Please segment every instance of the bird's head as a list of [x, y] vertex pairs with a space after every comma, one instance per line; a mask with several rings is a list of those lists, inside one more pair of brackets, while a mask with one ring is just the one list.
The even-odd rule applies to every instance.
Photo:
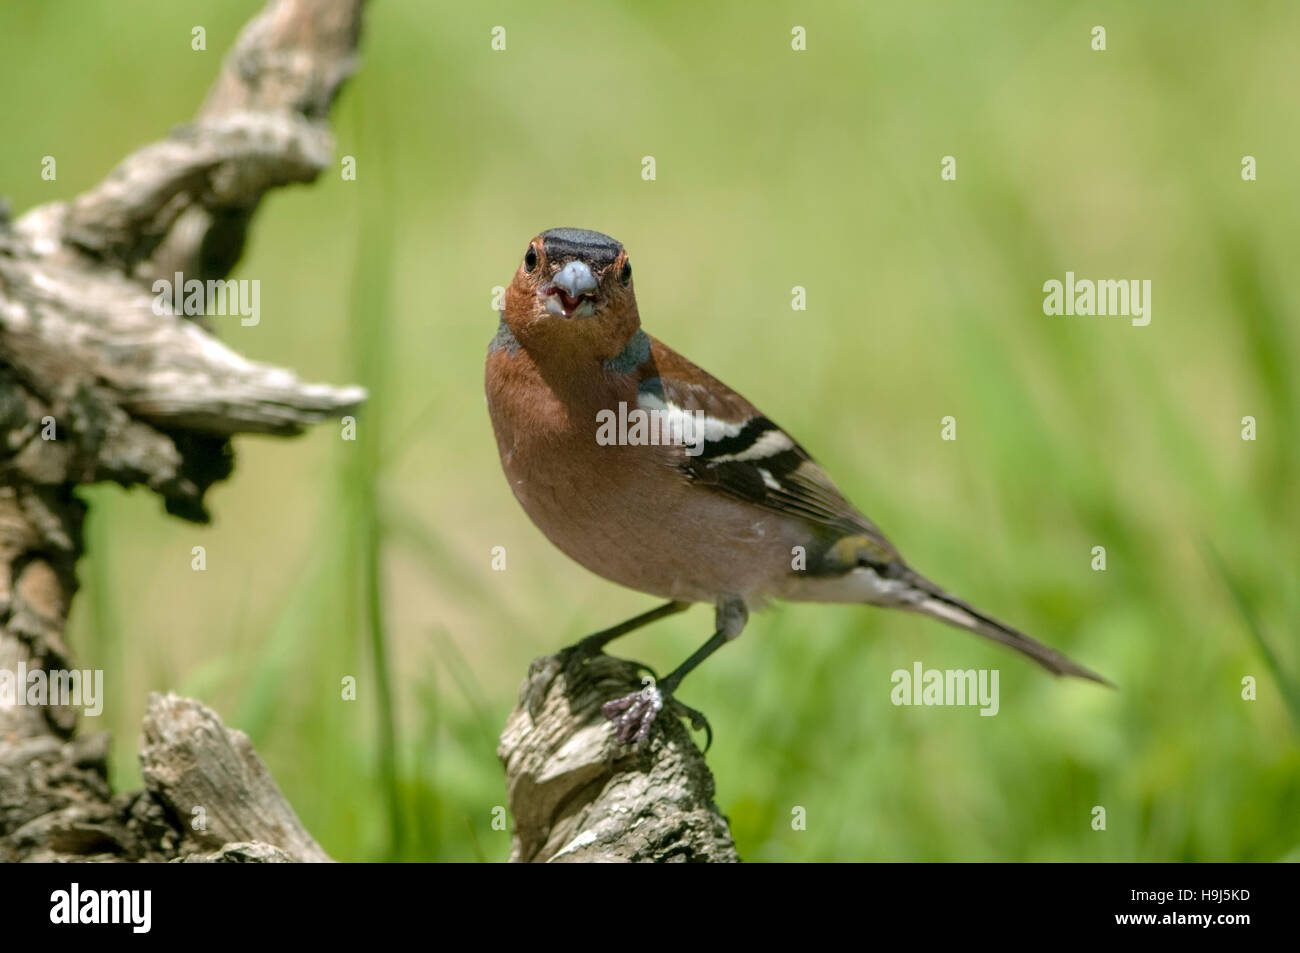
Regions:
[[514, 335], [528, 348], [561, 349], [576, 357], [609, 358], [619, 353], [640, 325], [632, 281], [632, 269], [625, 250], [618, 241], [598, 232], [571, 228], [553, 228], [531, 239], [506, 295], [504, 317]]

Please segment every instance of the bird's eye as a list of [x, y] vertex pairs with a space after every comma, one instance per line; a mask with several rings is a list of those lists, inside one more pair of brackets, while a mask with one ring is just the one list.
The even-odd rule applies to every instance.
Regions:
[[631, 278], [632, 270], [630, 263], [630, 261], [625, 261], [619, 276], [622, 285], [626, 286], [629, 282]]
[[530, 273], [534, 271], [538, 262], [538, 257], [535, 247], [530, 245], [526, 253], [524, 260], [524, 264], [526, 272]]

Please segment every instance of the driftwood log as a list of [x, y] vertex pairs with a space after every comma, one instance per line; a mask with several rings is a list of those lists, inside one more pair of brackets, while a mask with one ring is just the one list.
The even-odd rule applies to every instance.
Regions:
[[[155, 311], [155, 278], [223, 279], [240, 257], [253, 212], [270, 187], [314, 180], [332, 160], [327, 116], [341, 84], [354, 68], [363, 0], [273, 0], [243, 29], [196, 121], [129, 155], [102, 183], [74, 200], [35, 208], [12, 223], [0, 214], [0, 671], [66, 671], [74, 667], [63, 635], [81, 558], [84, 506], [73, 490], [97, 480], [145, 486], [161, 495], [170, 514], [205, 522], [204, 492], [233, 469], [231, 437], [243, 433], [295, 434], [314, 423], [354, 412], [365, 398], [364, 390], [305, 383], [288, 370], [249, 361], [212, 336], [199, 318]], [[143, 791], [113, 796], [107, 784], [107, 736], [75, 737], [76, 709], [0, 701], [0, 860], [138, 860], [328, 861], [298, 820], [243, 734], [225, 728], [214, 713], [189, 699], [153, 696], [143, 728]]]
[[[156, 312], [152, 282], [179, 274], [204, 281], [224, 279], [241, 257], [249, 224], [263, 194], [272, 187], [314, 180], [330, 163], [333, 144], [326, 120], [340, 86], [354, 68], [364, 0], [270, 0], [263, 12], [245, 27], [195, 121], [132, 153], [99, 185], [71, 201], [34, 208], [13, 222], [0, 203], [0, 672], [73, 669], [64, 635], [81, 556], [84, 506], [73, 490], [97, 480], [144, 486], [160, 495], [169, 514], [206, 522], [205, 492], [233, 470], [232, 436], [245, 433], [284, 435], [354, 412], [366, 398], [363, 390], [305, 383], [285, 369], [249, 361], [211, 335], [202, 317]], [[142, 791], [113, 795], [107, 782], [107, 735], [77, 736], [77, 709], [0, 702], [0, 861], [35, 860], [288, 862], [330, 860], [298, 820], [246, 738], [194, 700], [153, 695], [142, 730]], [[500, 743], [515, 826], [513, 861], [736, 861], [727, 823], [713, 803], [713, 779], [683, 724], [665, 717], [645, 748], [617, 747], [599, 704], [640, 684], [636, 665], [601, 655], [583, 664], [564, 656], [535, 662]]]

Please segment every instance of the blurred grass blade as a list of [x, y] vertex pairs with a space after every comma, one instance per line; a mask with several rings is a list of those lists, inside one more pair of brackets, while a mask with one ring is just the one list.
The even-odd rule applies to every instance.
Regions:
[[[384, 524], [377, 499], [381, 443], [381, 426], [387, 396], [384, 385], [392, 359], [388, 340], [394, 202], [388, 186], [392, 171], [384, 167], [391, 148], [382, 114], [382, 90], [372, 86], [355, 100], [357, 151], [373, 155], [378, 169], [360, 199], [361, 213], [349, 319], [349, 334], [356, 375], [367, 388], [370, 396], [347, 464], [343, 467], [344, 490], [357, 530], [364, 603], [363, 614], [373, 668], [379, 739], [378, 772], [388, 816], [390, 860], [398, 856], [404, 842], [404, 811], [397, 761], [398, 735], [387, 639], [383, 581]], [[380, 117], [379, 135], [367, 135], [368, 123], [362, 120], [362, 98], [366, 101], [365, 115]]]
[[1233, 598], [1249, 632], [1277, 683], [1283, 699], [1298, 730], [1300, 730], [1300, 685], [1284, 670], [1278, 657], [1265, 637], [1257, 615], [1241, 583], [1232, 573], [1213, 545], [1207, 540], [1204, 545], [1209, 561], [1217, 571]]
[[387, 513], [384, 523], [384, 533], [392, 542], [405, 545], [444, 585], [462, 594], [481, 608], [484, 614], [494, 614], [501, 622], [513, 625], [521, 624], [519, 617], [484, 580], [467, 566], [467, 560], [444, 543], [440, 535], [421, 525], [419, 513], [404, 512], [400, 514]]
[[445, 630], [439, 629], [431, 636], [442, 657], [444, 666], [465, 700], [471, 715], [482, 735], [485, 750], [494, 751], [498, 743], [497, 730], [488, 712], [489, 704], [471, 667], [458, 647]]

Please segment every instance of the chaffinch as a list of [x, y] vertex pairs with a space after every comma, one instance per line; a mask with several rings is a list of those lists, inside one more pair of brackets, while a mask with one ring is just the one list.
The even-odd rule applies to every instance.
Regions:
[[623, 743], [643, 740], [666, 703], [699, 724], [703, 717], [672, 698], [685, 675], [744, 628], [750, 611], [770, 599], [870, 604], [913, 611], [1017, 649], [1050, 671], [1106, 683], [1100, 676], [961, 600], [910, 568], [876, 526], [853, 507], [801, 445], [740, 395], [642, 330], [628, 256], [621, 243], [599, 232], [556, 227], [532, 239], [505, 295], [503, 315], [486, 360], [486, 396], [503, 467], [511, 488], [530, 518], [560, 550], [590, 570], [621, 585], [669, 600], [667, 604], [582, 640], [574, 649], [596, 654], [612, 639], [701, 601], [716, 605], [715, 633], [700, 649], [662, 680], [603, 706]]

